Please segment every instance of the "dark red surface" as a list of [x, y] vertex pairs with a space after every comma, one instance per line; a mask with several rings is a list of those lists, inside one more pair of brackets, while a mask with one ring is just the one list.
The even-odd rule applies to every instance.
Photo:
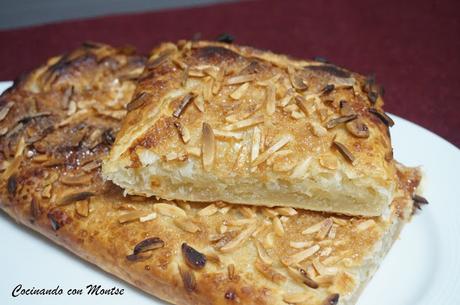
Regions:
[[339, 65], [364, 74], [376, 73], [378, 82], [385, 86], [386, 110], [417, 123], [435, 132], [460, 147], [460, 1], [409, 1], [370, 1], [366, 0], [350, 1], [318, 0], [304, 1], [290, 0], [274, 1], [251, 1], [198, 8], [97, 18], [8, 31], [0, 31], [0, 80], [11, 80], [22, 72], [33, 68], [49, 57], [73, 48], [85, 40], [99, 41], [117, 45], [131, 44], [146, 52], [157, 43], [166, 40], [175, 40], [192, 37], [195, 32], [202, 32], [202, 38], [212, 39], [222, 32], [228, 32], [234, 35], [237, 43], [244, 44], [306, 58], [321, 55]]

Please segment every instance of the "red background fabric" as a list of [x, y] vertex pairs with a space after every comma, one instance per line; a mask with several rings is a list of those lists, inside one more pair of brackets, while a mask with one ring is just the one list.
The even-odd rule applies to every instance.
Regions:
[[453, 0], [442, 1], [428, 0], [392, 1], [386, 0], [326, 1], [268, 0], [231, 3], [205, 7], [95, 18], [0, 32], [0, 80], [11, 80], [24, 71], [30, 70], [51, 56], [70, 50], [86, 40], [98, 41], [120, 46], [129, 43], [145, 53], [160, 41], [190, 38], [199, 31], [203, 39], [213, 39], [224, 31], [235, 35], [237, 43], [289, 54], [298, 57], [310, 58], [320, 55], [338, 65], [363, 74], [376, 73], [378, 83], [385, 85], [386, 110], [426, 127], [460, 147], [460, 2]]

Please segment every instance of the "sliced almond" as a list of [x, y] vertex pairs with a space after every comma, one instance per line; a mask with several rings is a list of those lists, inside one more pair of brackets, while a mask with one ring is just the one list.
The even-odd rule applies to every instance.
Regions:
[[258, 157], [260, 150], [261, 136], [261, 132], [260, 128], [256, 126], [253, 130], [252, 142], [251, 153], [251, 162], [252, 162]]
[[118, 218], [119, 223], [123, 224], [126, 223], [134, 221], [138, 221], [140, 217], [146, 216], [148, 213], [144, 211], [131, 211], [133, 212], [129, 212], [122, 215]]
[[154, 213], [150, 213], [144, 216], [139, 217], [140, 222], [146, 222], [156, 219], [157, 215], [157, 213], [153, 212]]
[[284, 265], [289, 266], [300, 263], [313, 255], [318, 251], [320, 250], [320, 246], [319, 245], [315, 245], [305, 250], [292, 255], [286, 257], [281, 260]]
[[280, 273], [274, 270], [271, 266], [264, 263], [258, 259], [257, 258], [254, 265], [256, 270], [258, 270], [263, 276], [277, 284], [281, 284], [286, 281], [286, 277]]
[[303, 249], [309, 247], [313, 244], [313, 241], [290, 241], [289, 246], [290, 244], [290, 247], [298, 249]]
[[215, 138], [214, 133], [210, 125], [204, 122], [202, 126], [202, 152], [203, 166], [206, 171], [209, 171], [212, 167], [214, 162], [215, 156]]
[[247, 74], [245, 75], [240, 75], [228, 78], [225, 82], [226, 85], [231, 85], [240, 84], [252, 81], [255, 79], [256, 75], [254, 74]]
[[224, 130], [220, 130], [214, 129], [213, 131], [215, 136], [219, 138], [229, 139], [242, 140], [243, 138], [243, 134], [241, 133], [229, 131]]
[[165, 216], [174, 217], [184, 217], [186, 216], [186, 212], [180, 208], [172, 204], [166, 203], [156, 203], [154, 206], [155, 211], [160, 214]]
[[257, 224], [255, 223], [250, 225], [245, 229], [238, 234], [235, 238], [230, 241], [219, 250], [223, 252], [225, 252], [224, 253], [233, 251], [234, 250], [243, 245], [244, 243], [251, 235], [255, 230], [257, 228]]
[[260, 164], [266, 160], [274, 153], [280, 149], [292, 140], [293, 138], [292, 136], [288, 134], [289, 135], [284, 135], [274, 144], [264, 152], [261, 154], [252, 162], [252, 166], [256, 166]]
[[263, 246], [258, 240], [254, 240], [255, 246], [256, 246], [259, 257], [262, 262], [268, 265], [272, 265], [273, 264], [273, 260], [268, 254], [266, 250]]
[[263, 116], [255, 116], [257, 117], [253, 117], [236, 122], [225, 126], [222, 128], [225, 130], [231, 131], [246, 128], [252, 126], [257, 125], [264, 122], [264, 120]]
[[358, 224], [356, 228], [359, 232], [366, 230], [374, 226], [375, 225], [375, 221], [372, 219], [368, 219], [370, 220], [367, 220]]
[[277, 207], [279, 208], [275, 208], [276, 212], [277, 212], [281, 215], [286, 216], [290, 216], [297, 215], [298, 213], [294, 208], [288, 207]]
[[13, 102], [9, 102], [1, 108], [0, 113], [0, 121], [4, 120], [5, 118], [8, 114], [10, 110], [14, 104]]
[[319, 239], [324, 239], [329, 232], [330, 228], [331, 229], [333, 222], [331, 218], [327, 218], [327, 219], [323, 221], [317, 235], [318, 240]]
[[272, 84], [271, 84], [267, 87], [266, 106], [266, 114], [270, 116], [274, 114], [276, 109], [276, 89], [274, 85]]
[[202, 209], [197, 213], [198, 215], [203, 217], [206, 216], [210, 216], [214, 214], [218, 211], [218, 209], [215, 204], [211, 204], [206, 207]]
[[232, 99], [237, 100], [241, 99], [244, 95], [248, 89], [249, 87], [249, 83], [243, 83], [243, 84], [239, 86], [236, 90], [231, 93], [230, 96]]
[[198, 226], [191, 221], [191, 220], [186, 217], [178, 217], [174, 219], [174, 224], [181, 229], [187, 232], [191, 233], [195, 233], [199, 231], [200, 230], [199, 226]]
[[89, 214], [89, 204], [88, 200], [83, 200], [85, 201], [80, 201], [76, 202], [75, 206], [75, 210], [80, 216], [87, 217]]
[[274, 217], [273, 220], [273, 229], [276, 235], [281, 237], [283, 236], [285, 232], [284, 227], [281, 221], [278, 217]]

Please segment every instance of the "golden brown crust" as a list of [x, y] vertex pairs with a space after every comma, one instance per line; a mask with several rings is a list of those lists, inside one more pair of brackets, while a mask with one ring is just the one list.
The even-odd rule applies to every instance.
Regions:
[[[327, 298], [336, 299], [335, 293], [340, 293], [340, 304], [353, 304], [360, 287], [367, 276], [359, 278], [361, 272], [372, 270], [370, 260], [383, 255], [389, 246], [379, 246], [382, 242], [390, 243], [397, 235], [398, 230], [410, 216], [412, 203], [409, 197], [417, 183], [408, 185], [406, 177], [414, 176], [414, 171], [401, 169], [401, 191], [398, 205], [387, 218], [364, 219], [302, 211], [286, 208], [267, 208], [231, 205], [218, 202], [212, 204], [160, 201], [133, 196], [123, 197], [121, 189], [101, 179], [99, 163], [108, 151], [120, 123], [113, 115], [114, 111], [123, 110], [134, 89], [132, 79], [136, 78], [143, 61], [141, 57], [130, 55], [107, 46], [99, 46], [89, 49], [83, 48], [71, 53], [70, 58], [88, 57], [104, 58], [114, 64], [107, 66], [100, 60], [92, 60], [81, 66], [79, 60], [67, 62], [64, 70], [53, 76], [54, 67], [62, 58], [53, 59], [46, 65], [35, 71], [0, 97], [0, 113], [6, 113], [0, 122], [0, 129], [8, 130], [0, 139], [2, 170], [0, 180], [0, 205], [10, 216], [107, 271], [158, 297], [176, 304], [276, 304], [295, 303], [322, 304]], [[203, 258], [196, 254], [185, 256], [181, 250], [184, 242], [206, 256], [206, 262], [201, 269]], [[301, 283], [307, 280], [297, 268], [297, 261], [309, 277], [308, 285]], [[155, 237], [161, 239], [164, 244], [154, 240], [142, 241]], [[131, 75], [121, 82], [120, 75]]]
[[[298, 60], [251, 48], [205, 41], [191, 42], [182, 41], [176, 44], [166, 43], [154, 50], [143, 74], [138, 83], [129, 113], [104, 168], [104, 175], [125, 189], [128, 193], [192, 201], [223, 201], [237, 203], [274, 206], [279, 205], [356, 215], [378, 216], [384, 212], [392, 200], [397, 181], [396, 170], [391, 155], [391, 145], [388, 128], [391, 122], [382, 109], [383, 101], [373, 81], [335, 66], [318, 62]], [[212, 133], [212, 143], [204, 144], [204, 123]]]

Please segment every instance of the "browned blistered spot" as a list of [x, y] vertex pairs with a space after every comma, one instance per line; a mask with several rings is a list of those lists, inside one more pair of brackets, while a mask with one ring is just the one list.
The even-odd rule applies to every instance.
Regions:
[[72, 223], [72, 219], [63, 211], [59, 209], [54, 209], [48, 213], [48, 218], [50, 221], [51, 226], [54, 231], [58, 230], [66, 224]]
[[177, 131], [174, 125], [174, 118], [170, 117], [163, 117], [158, 119], [152, 127], [141, 137], [132, 144], [130, 148], [131, 155], [135, 149], [140, 146], [148, 149], [153, 148], [161, 144], [165, 140], [175, 135]]
[[232, 60], [237, 59], [240, 55], [228, 49], [223, 47], [213, 46], [207, 46], [205, 47], [199, 48], [194, 50], [194, 52], [193, 56], [195, 56], [201, 60], [203, 60], [211, 62], [219, 62], [223, 60]]

